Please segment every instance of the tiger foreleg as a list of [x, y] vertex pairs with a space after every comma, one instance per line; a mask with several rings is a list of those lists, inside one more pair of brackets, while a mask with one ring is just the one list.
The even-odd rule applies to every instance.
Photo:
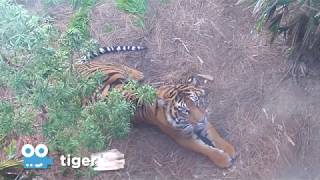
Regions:
[[231, 144], [221, 137], [214, 127], [213, 127], [211, 123], [208, 123], [206, 127], [207, 137], [209, 140], [215, 143], [215, 147], [222, 150], [229, 155], [232, 160], [235, 160], [236, 156], [236, 152], [234, 148]]
[[233, 165], [233, 160], [228, 153], [224, 152], [224, 151], [214, 147], [209, 146], [205, 144], [200, 140], [199, 140], [194, 137], [190, 138], [178, 137], [174, 139], [176, 140], [175, 141], [183, 147], [206, 156], [218, 166], [218, 167], [223, 168], [227, 168]]

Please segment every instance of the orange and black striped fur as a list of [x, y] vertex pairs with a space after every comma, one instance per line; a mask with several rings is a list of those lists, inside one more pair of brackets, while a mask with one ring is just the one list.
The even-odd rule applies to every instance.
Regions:
[[208, 120], [207, 114], [202, 101], [205, 95], [205, 91], [193, 84], [177, 84], [173, 85], [166, 85], [162, 86], [157, 89], [157, 100], [155, 103], [141, 106], [135, 116], [135, 120], [139, 122], [144, 122], [155, 125], [172, 138], [179, 144], [184, 147], [191, 150], [202, 154], [208, 157], [218, 166], [222, 168], [230, 167], [233, 163], [236, 155], [234, 147], [220, 136], [213, 126]]
[[[157, 88], [157, 100], [152, 104], [143, 104], [139, 106], [135, 115], [135, 120], [152, 124], [160, 128], [165, 133], [174, 139], [179, 144], [186, 148], [202, 154], [208, 157], [218, 166], [223, 168], [230, 167], [235, 159], [235, 151], [232, 145], [222, 138], [208, 120], [206, 111], [201, 102], [205, 95], [205, 91], [194, 84], [177, 84], [173, 85], [165, 85]], [[142, 47], [138, 48], [138, 47], [119, 46], [119, 47], [100, 48], [98, 52], [91, 52], [75, 66], [78, 72], [85, 76], [92, 75], [98, 71], [104, 74], [103, 86], [98, 88], [99, 93], [104, 97], [108, 95], [108, 93], [112, 88], [116, 88], [122, 90], [123, 85], [130, 79], [140, 81], [143, 79], [143, 73], [135, 69], [119, 64], [110, 64], [94, 61], [88, 61], [89, 59], [106, 53], [113, 52], [139, 50], [145, 49]], [[189, 82], [195, 82], [193, 79]], [[128, 96], [129, 93], [124, 97]]]
[[[84, 57], [79, 61], [74, 64], [76, 71], [83, 76], [88, 77], [93, 75], [98, 72], [103, 73], [103, 79], [102, 86], [97, 88], [97, 90], [91, 98], [83, 100], [85, 105], [90, 101], [95, 101], [98, 95], [102, 97], [102, 98], [108, 96], [108, 92], [112, 89], [115, 88], [121, 91], [123, 87], [129, 80], [142, 81], [144, 77], [142, 72], [124, 65], [120, 64], [111, 63], [107, 63], [91, 60], [100, 55], [108, 53], [126, 51], [139, 51], [145, 49], [145, 47], [139, 46], [115, 46], [111, 47], [105, 47], [99, 48], [99, 52], [90, 52]], [[129, 95], [129, 92], [123, 92], [125, 98], [129, 99], [134, 98]]]

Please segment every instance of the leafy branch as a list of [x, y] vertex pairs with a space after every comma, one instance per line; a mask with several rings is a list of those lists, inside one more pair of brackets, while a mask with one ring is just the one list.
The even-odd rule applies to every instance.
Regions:
[[[0, 13], [2, 17], [0, 21], [0, 50], [1, 54], [0, 69], [0, 83], [1, 87], [11, 92], [15, 99], [0, 101], [0, 137], [7, 137], [13, 134], [31, 134], [39, 131], [35, 124], [39, 124], [35, 116], [40, 112], [47, 114], [40, 132], [47, 138], [50, 150], [69, 153], [81, 153], [80, 150], [86, 149], [93, 151], [105, 148], [111, 138], [123, 137], [129, 133], [130, 127], [130, 121], [136, 108], [136, 104], [126, 101], [122, 94], [116, 90], [111, 91], [108, 97], [84, 107], [82, 105], [83, 98], [91, 95], [102, 82], [102, 76], [98, 73], [88, 77], [83, 77], [75, 72], [71, 59], [75, 55], [93, 48], [97, 44], [91, 39], [89, 29], [89, 10], [87, 6], [78, 9], [72, 18], [66, 32], [59, 33], [52, 24], [43, 22], [40, 17], [34, 16], [20, 6], [9, 0], [0, 0]], [[126, 86], [138, 97], [139, 103], [150, 102], [155, 98], [155, 90], [146, 85], [142, 86], [136, 83], [130, 83]]]
[[320, 33], [319, 29], [320, 17], [320, 1], [308, 0], [239, 0], [237, 4], [248, 2], [253, 5], [253, 14], [258, 17], [256, 27], [259, 32], [265, 25], [271, 33], [271, 44], [281, 33], [285, 37], [287, 45], [289, 46], [291, 51], [289, 59], [293, 61], [293, 64], [290, 70], [293, 75], [306, 75], [307, 71], [306, 65], [310, 65], [320, 56]]

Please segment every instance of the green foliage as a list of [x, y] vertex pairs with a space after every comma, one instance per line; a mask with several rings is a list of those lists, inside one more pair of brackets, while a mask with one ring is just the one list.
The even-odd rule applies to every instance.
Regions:
[[[87, 116], [81, 124], [83, 131], [81, 131], [79, 135], [81, 140], [82, 144], [86, 147], [91, 151], [100, 150], [104, 149], [106, 146], [107, 137], [104, 135], [108, 133], [108, 132], [103, 133], [100, 126], [98, 126], [98, 124], [101, 120], [102, 119], [97, 120], [93, 118], [95, 118], [93, 113], [102, 113], [104, 112], [96, 111], [94, 112], [85, 112], [89, 114], [84, 114], [84, 116]], [[94, 108], [94, 106], [91, 106], [91, 108]], [[100, 123], [103, 124], [104, 126], [107, 124]], [[97, 105], [98, 107], [97, 103], [95, 106]]]
[[6, 160], [7, 159], [14, 159], [12, 158], [16, 157], [17, 150], [16, 149], [16, 141], [14, 140], [12, 140], [10, 144], [6, 147], [3, 148], [3, 150], [7, 156]]
[[[83, 8], [87, 8], [95, 5], [96, 4], [96, 0], [69, 0], [69, 2], [73, 8], [74, 9], [78, 9], [82, 7]], [[60, 4], [64, 2], [63, 0], [42, 0], [42, 2], [46, 7], [55, 6]]]
[[[95, 43], [90, 37], [89, 26], [89, 8], [79, 8], [75, 13], [69, 24], [68, 29], [63, 33], [59, 33], [50, 23], [44, 23], [40, 17], [31, 15], [20, 6], [9, 0], [0, 0], [0, 13], [3, 17], [0, 21], [0, 86], [7, 89], [15, 96], [9, 101], [0, 100], [0, 139], [13, 133], [18, 134], [30, 134], [36, 132], [36, 114], [40, 112], [45, 113], [47, 118], [43, 119], [43, 125], [40, 130], [47, 139], [50, 150], [55, 150], [74, 154], [86, 149], [93, 151], [105, 149], [110, 139], [127, 136], [130, 129], [130, 121], [136, 108], [135, 104], [126, 101], [120, 92], [114, 90], [110, 92], [108, 98], [102, 99], [85, 107], [81, 104], [83, 99], [91, 95], [101, 85], [103, 76], [100, 72], [88, 77], [82, 77], [76, 72], [70, 59], [76, 54], [92, 49]], [[151, 87], [145, 86], [140, 87], [137, 83], [129, 83], [128, 87], [139, 99], [138, 103], [151, 102], [155, 93]]]
[[1, 153], [0, 168], [0, 180], [3, 174], [4, 178], [5, 177], [7, 170], [11, 169], [11, 173], [14, 169], [18, 170], [19, 167], [20, 172], [22, 167], [22, 162], [19, 160], [17, 160], [17, 152], [18, 152], [16, 148], [17, 147], [17, 143], [16, 140], [12, 139], [9, 141], [6, 142], [8, 143], [1, 144], [2, 143], [0, 139], [0, 148]]
[[[0, 0], [0, 12], [8, 11], [4, 16], [1, 22], [1, 26], [2, 36], [0, 40], [2, 53], [2, 60], [0, 63], [0, 81], [3, 86], [11, 90], [16, 96], [16, 102], [1, 102], [0, 106], [1, 120], [1, 135], [6, 135], [12, 132], [33, 132], [36, 112], [46, 109], [48, 117], [44, 125], [43, 130], [44, 135], [48, 138], [50, 145], [53, 149], [69, 152], [80, 150], [81, 143], [78, 134], [81, 130], [78, 124], [82, 114], [81, 99], [86, 95], [93, 92], [96, 86], [99, 82], [93, 83], [98, 80], [95, 77], [89, 80], [83, 79], [73, 71], [69, 60], [72, 54], [85, 46], [89, 40], [88, 15], [88, 10], [83, 9], [79, 9], [73, 18], [66, 33], [63, 33], [60, 38], [53, 27], [47, 24], [41, 24], [40, 18], [32, 16], [20, 6], [8, 1]], [[8, 59], [10, 63], [6, 62]]]
[[117, 138], [126, 136], [129, 132], [130, 128], [130, 119], [132, 118], [134, 111], [134, 106], [128, 102], [123, 98], [121, 93], [115, 90], [109, 93], [109, 97], [105, 99], [105, 101], [98, 102], [87, 107], [85, 109], [82, 115], [85, 117], [82, 126], [89, 132], [94, 132], [88, 137], [88, 133], [84, 131], [80, 135], [80, 137], [83, 137], [86, 142], [90, 144], [96, 144], [92, 147], [99, 147], [103, 148], [105, 144], [106, 139], [113, 137], [117, 137]]
[[11, 132], [14, 128], [14, 123], [13, 125], [12, 120], [14, 117], [14, 109], [12, 105], [7, 102], [3, 101], [1, 101], [0, 104], [0, 120], [1, 124], [0, 129], [0, 136], [4, 136]]
[[147, 1], [145, 0], [116, 0], [116, 1], [118, 8], [131, 14], [143, 16], [145, 14], [147, 7]]
[[34, 114], [30, 112], [27, 108], [23, 107], [16, 109], [13, 106], [13, 105], [6, 101], [0, 101], [0, 125], [1, 123], [0, 130], [0, 137], [3, 137], [9, 134], [14, 131], [18, 134], [29, 134], [33, 133], [33, 128], [32, 126], [35, 120], [35, 118]]
[[62, 0], [42, 0], [41, 2], [46, 6], [55, 6], [62, 3], [64, 1]]
[[108, 106], [108, 108], [103, 110], [106, 111], [105, 115], [109, 117], [108, 118], [106, 124], [106, 131], [112, 132], [111, 133], [111, 134], [118, 138], [124, 137], [125, 136], [129, 133], [130, 127], [130, 120], [132, 117], [134, 113], [135, 107], [131, 103], [126, 101], [123, 97], [121, 93], [116, 90], [112, 90], [109, 95], [110, 96], [106, 99], [106, 103]]
[[138, 27], [143, 28], [145, 27], [145, 22], [143, 18], [136, 18], [134, 21], [134, 25]]
[[0, 24], [0, 37], [1, 51], [5, 50], [10, 53], [22, 53], [29, 52], [44, 46], [45, 42], [46, 44], [50, 38], [50, 29], [51, 31], [50, 25], [46, 24], [39, 24], [40, 19], [39, 17], [30, 15], [26, 10], [22, 8], [22, 6], [14, 4], [12, 1], [6, 0], [0, 0], [0, 13], [1, 17]]
[[122, 10], [128, 13], [132, 14], [136, 16], [134, 24], [139, 27], [144, 27], [144, 17], [147, 10], [147, 5], [148, 7], [147, 0], [116, 0], [117, 7]]
[[73, 8], [86, 7], [90, 7], [94, 5], [95, 5], [96, 1], [97, 0], [70, 0], [70, 2]]
[[[78, 126], [73, 125], [72, 127], [54, 126], [51, 127], [50, 124], [45, 126], [44, 134], [45, 134], [47, 138], [50, 146], [50, 150], [55, 151], [59, 151], [64, 153], [73, 154], [79, 154], [81, 149], [82, 143], [81, 145], [80, 140], [78, 136], [79, 132], [82, 130], [78, 128]], [[46, 134], [46, 130], [47, 131], [51, 134], [49, 135]], [[45, 129], [47, 128], [52, 128], [50, 129]]]
[[65, 51], [78, 51], [85, 52], [97, 46], [95, 42], [92, 40], [90, 40], [89, 21], [89, 10], [86, 8], [79, 8], [81, 9], [77, 10], [70, 22], [68, 30], [63, 34], [61, 43]]
[[266, 24], [271, 34], [271, 43], [281, 34], [283, 34], [291, 51], [289, 59], [294, 60], [294, 64], [291, 68], [292, 73], [305, 75], [305, 63], [311, 59], [316, 59], [320, 54], [320, 34], [319, 30], [320, 16], [320, 1], [310, 0], [243, 0], [239, 0], [237, 4], [249, 1], [254, 7], [253, 14], [258, 16], [256, 28], [260, 32]]
[[156, 98], [156, 93], [155, 89], [151, 86], [147, 85], [140, 85], [138, 82], [130, 80], [124, 87], [124, 89], [127, 90], [133, 94], [137, 99], [137, 105], [146, 104], [150, 104], [154, 102]]
[[74, 15], [69, 25], [69, 29], [68, 30], [72, 29], [76, 29], [80, 32], [82, 37], [88, 39], [90, 37], [89, 26], [89, 14], [88, 9], [84, 8], [80, 8]]
[[[292, 20], [297, 16], [303, 13], [305, 14], [317, 24], [319, 23], [319, 19], [318, 15], [320, 12], [319, 8], [320, 6], [320, 1], [308, 0], [238, 0], [238, 4], [246, 2], [250, 2], [254, 7], [253, 14], [259, 16], [257, 24], [258, 26], [263, 26], [270, 21], [269, 29], [280, 30], [278, 29], [285, 26], [285, 25], [281, 23], [283, 19], [287, 16]], [[290, 8], [294, 8], [294, 11], [290, 11]], [[278, 28], [274, 28], [276, 25]], [[261, 30], [260, 27], [257, 29]]]

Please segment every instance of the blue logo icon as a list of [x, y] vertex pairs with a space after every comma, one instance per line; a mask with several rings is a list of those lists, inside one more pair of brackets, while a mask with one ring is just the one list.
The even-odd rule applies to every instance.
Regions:
[[52, 165], [53, 163], [53, 159], [49, 157], [47, 157], [48, 151], [48, 149], [46, 145], [42, 144], [38, 144], [35, 148], [31, 145], [29, 144], [25, 144], [22, 148], [21, 152], [24, 157], [23, 162], [24, 168], [29, 169], [47, 169], [49, 165]]

